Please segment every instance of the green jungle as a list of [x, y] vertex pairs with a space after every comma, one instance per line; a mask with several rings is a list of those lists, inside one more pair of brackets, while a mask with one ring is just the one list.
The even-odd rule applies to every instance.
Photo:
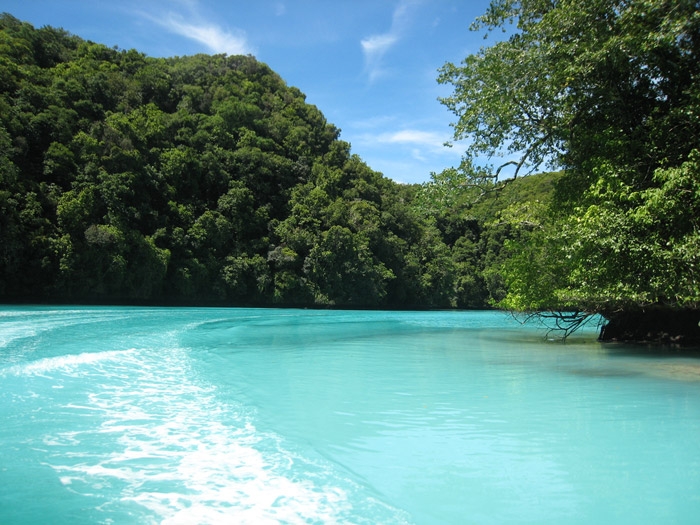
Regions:
[[[496, 0], [470, 29], [488, 33], [506, 28], [511, 35], [456, 64], [444, 64], [436, 80], [454, 89], [442, 102], [455, 115], [454, 138], [469, 143], [460, 165], [431, 175], [429, 183], [401, 185], [370, 169], [301, 91], [251, 56], [201, 55], [160, 59], [91, 42], [52, 27], [35, 28], [7, 14], [0, 15], [0, 302], [372, 308], [498, 308], [551, 319], [566, 335], [594, 315], [605, 318], [601, 339], [700, 343], [700, 4], [689, 0], [576, 1]], [[494, 167], [479, 167], [474, 159], [503, 155], [519, 159]], [[506, 164], [515, 171], [513, 176], [499, 176]]]

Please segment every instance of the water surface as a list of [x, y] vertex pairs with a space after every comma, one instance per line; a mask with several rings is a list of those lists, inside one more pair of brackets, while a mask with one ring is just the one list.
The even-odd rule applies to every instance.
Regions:
[[598, 344], [592, 327], [563, 344], [546, 342], [541, 327], [523, 327], [505, 314], [493, 312], [363, 312], [247, 309], [3, 307], [0, 316], [0, 523], [255, 523], [697, 523], [700, 510], [700, 361], [696, 353]]

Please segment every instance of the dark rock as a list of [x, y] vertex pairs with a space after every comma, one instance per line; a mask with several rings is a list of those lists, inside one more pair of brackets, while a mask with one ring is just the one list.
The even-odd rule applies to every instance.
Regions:
[[659, 307], [651, 307], [640, 309], [623, 311], [604, 315], [608, 321], [602, 328], [599, 338], [602, 341], [651, 342], [667, 343], [685, 345], [700, 345], [700, 310], [692, 309], [674, 309]]

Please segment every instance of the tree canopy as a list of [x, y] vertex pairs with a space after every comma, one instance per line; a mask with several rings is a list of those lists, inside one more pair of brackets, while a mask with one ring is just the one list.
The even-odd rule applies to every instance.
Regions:
[[369, 168], [339, 136], [341, 131], [327, 121], [319, 109], [306, 103], [303, 92], [288, 85], [266, 65], [249, 56], [202, 55], [174, 58], [150, 58], [135, 50], [109, 48], [50, 27], [36, 29], [7, 14], [0, 16], [0, 299], [14, 301], [374, 307], [485, 307], [500, 288], [500, 274], [491, 267], [511, 233], [497, 224], [490, 211], [475, 218], [468, 206], [436, 207], [434, 184], [411, 186], [397, 184]]
[[521, 311], [570, 310], [602, 314], [612, 320], [624, 313], [654, 309], [697, 312], [700, 307], [700, 71], [700, 3], [690, 0], [593, 0], [587, 3], [570, 0], [495, 0], [471, 29], [491, 31], [501, 28], [508, 37], [466, 58], [461, 64], [445, 64], [438, 79], [455, 87], [452, 95], [442, 100], [457, 116], [454, 136], [471, 140], [465, 157], [517, 155], [517, 168], [546, 165], [564, 169], [551, 205], [541, 210], [536, 231], [526, 242], [510, 241], [511, 256], [504, 259], [502, 270], [506, 293], [498, 305]]

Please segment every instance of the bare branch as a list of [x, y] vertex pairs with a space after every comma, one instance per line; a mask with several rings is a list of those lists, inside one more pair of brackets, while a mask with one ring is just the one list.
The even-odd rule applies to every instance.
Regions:
[[544, 338], [549, 339], [551, 334], [557, 333], [559, 338], [562, 342], [594, 318], [595, 314], [589, 312], [579, 311], [563, 312], [565, 311], [539, 311], [522, 313], [511, 312], [511, 315], [523, 325], [534, 320], [538, 321], [548, 328]]
[[[514, 179], [517, 175], [517, 170], [519, 170], [523, 162], [522, 158], [520, 162], [513, 161], [509, 161], [505, 163], [498, 167], [494, 176], [494, 179], [497, 180], [500, 175], [502, 169], [510, 165], [514, 165], [517, 166], [516, 173], [516, 175], [512, 178]], [[504, 182], [511, 180], [512, 179], [507, 179]]]

